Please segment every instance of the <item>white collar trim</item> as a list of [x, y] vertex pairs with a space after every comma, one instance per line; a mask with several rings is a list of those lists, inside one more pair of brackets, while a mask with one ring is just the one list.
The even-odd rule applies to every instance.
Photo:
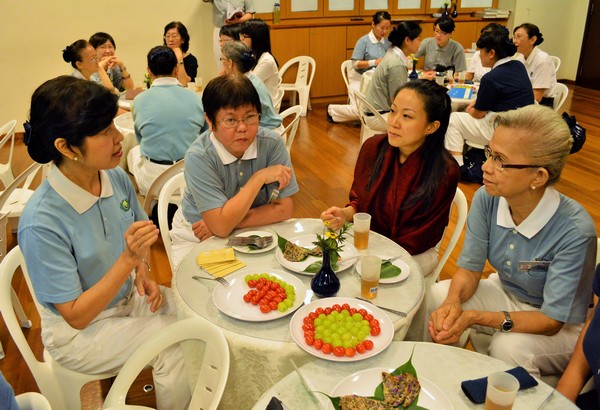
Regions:
[[80, 214], [82, 214], [92, 207], [97, 202], [99, 198], [106, 198], [113, 195], [113, 189], [109, 178], [105, 170], [99, 170], [101, 186], [101, 192], [99, 197], [96, 197], [73, 182], [66, 177], [54, 163], [48, 175], [48, 181], [51, 187], [70, 205]]
[[497, 214], [497, 224], [502, 227], [511, 229], [515, 229], [520, 233], [529, 239], [536, 235], [547, 223], [555, 213], [559, 206], [560, 202], [560, 195], [553, 187], [546, 187], [544, 194], [535, 208], [531, 213], [520, 225], [516, 226], [511, 215], [509, 205], [505, 198], [500, 196]]
[[368, 35], [369, 39], [371, 42], [371, 43], [375, 44], [379, 43], [384, 44], [385, 40], [385, 37], [382, 37], [381, 40], [377, 40], [373, 32], [373, 30], [371, 30]]
[[255, 138], [251, 145], [246, 150], [241, 158], [237, 158], [232, 154], [218, 141], [213, 132], [211, 132], [209, 137], [214, 146], [219, 157], [224, 165], [228, 165], [235, 162], [239, 160], [251, 160], [257, 158], [257, 138]]
[[179, 82], [177, 78], [171, 77], [159, 77], [154, 79], [152, 83], [152, 87], [157, 86], [169, 86], [176, 85], [181, 86], [183, 85]]
[[402, 59], [406, 66], [408, 66], [408, 63], [407, 58], [403, 52], [399, 47], [395, 46], [391, 50], [395, 53]]
[[506, 57], [499, 60], [494, 64], [493, 68], [495, 68], [499, 66], [512, 60], [512, 57]]

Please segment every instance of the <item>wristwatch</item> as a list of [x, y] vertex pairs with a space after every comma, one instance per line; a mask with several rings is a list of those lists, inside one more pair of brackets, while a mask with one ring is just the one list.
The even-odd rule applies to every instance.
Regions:
[[513, 322], [510, 315], [507, 311], [503, 311], [502, 313], [503, 313], [505, 317], [504, 321], [500, 324], [500, 331], [504, 333], [507, 333], [511, 331], [513, 327]]

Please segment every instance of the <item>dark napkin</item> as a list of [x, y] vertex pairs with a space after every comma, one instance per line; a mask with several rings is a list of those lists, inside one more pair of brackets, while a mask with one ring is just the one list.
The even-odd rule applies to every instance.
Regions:
[[273, 396], [266, 408], [266, 410], [284, 410], [285, 408], [283, 405], [283, 404], [278, 398]]
[[[461, 387], [466, 396], [472, 401], [479, 404], [484, 403], [485, 401], [487, 385], [487, 377], [482, 377], [484, 378], [462, 381]], [[516, 377], [520, 384], [519, 390], [522, 390], [536, 386], [538, 383], [523, 367], [516, 367], [506, 371], [508, 373]]]

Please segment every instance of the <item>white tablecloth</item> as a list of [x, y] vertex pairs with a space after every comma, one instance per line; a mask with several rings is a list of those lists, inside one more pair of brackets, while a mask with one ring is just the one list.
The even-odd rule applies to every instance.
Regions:
[[123, 155], [120, 161], [120, 166], [128, 172], [127, 161], [127, 155], [131, 149], [138, 144], [136, 137], [135, 138], [134, 124], [131, 111], [117, 116], [114, 120], [115, 125], [124, 138], [122, 145]]
[[[340, 364], [323, 360], [314, 360], [302, 366], [300, 371], [307, 380], [311, 389], [328, 393], [344, 378], [358, 371], [371, 368], [384, 367], [396, 368], [407, 361], [415, 348], [412, 363], [418, 375], [428, 379], [444, 392], [456, 410], [471, 408], [483, 409], [484, 405], [477, 405], [471, 402], [462, 391], [460, 385], [462, 381], [484, 377], [493, 372], [507, 370], [511, 367], [502, 361], [464, 349], [430, 343], [393, 342], [386, 351], [376, 356], [360, 362]], [[266, 391], [254, 406], [253, 410], [264, 410], [272, 397], [277, 397], [291, 410], [299, 410], [311, 408], [325, 408], [328, 399], [322, 398], [318, 406], [301, 384], [299, 377], [294, 371]], [[518, 392], [513, 408], [515, 410], [537, 410], [554, 389], [538, 379], [538, 386]], [[575, 405], [555, 391], [541, 409], [577, 409]]]
[[[181, 318], [199, 315], [207, 319], [222, 329], [229, 343], [231, 358], [231, 363], [228, 383], [219, 408], [224, 409], [248, 409], [264, 392], [292, 370], [289, 359], [293, 359], [300, 365], [311, 361], [313, 356], [300, 349], [292, 339], [289, 329], [289, 321], [293, 314], [270, 322], [247, 322], [234, 319], [222, 314], [212, 302], [212, 292], [218, 282], [193, 280], [192, 275], [205, 275], [197, 265], [195, 259], [198, 252], [225, 247], [226, 240], [214, 237], [197, 245], [177, 268], [173, 276], [172, 286], [178, 306], [178, 313]], [[381, 285], [375, 302], [407, 313], [407, 318], [388, 313], [396, 331], [393, 339], [402, 340], [423, 299], [424, 293], [424, 281], [419, 267], [405, 250], [391, 240], [372, 232], [369, 239], [369, 252], [384, 255], [402, 255], [402, 259], [410, 265], [411, 273], [407, 279], [397, 284]], [[323, 228], [322, 221], [318, 219], [292, 219], [284, 222], [263, 227], [240, 230], [239, 232], [257, 229], [276, 232], [287, 239], [309, 233], [321, 233]], [[248, 254], [236, 253], [237, 257], [248, 265], [242, 272], [259, 273], [272, 269], [283, 270], [275, 258], [275, 250], [259, 254]], [[339, 273], [341, 288], [337, 296], [360, 296], [360, 280], [353, 267]], [[309, 290], [311, 276], [296, 274]], [[196, 358], [186, 357], [187, 363], [193, 363]]]

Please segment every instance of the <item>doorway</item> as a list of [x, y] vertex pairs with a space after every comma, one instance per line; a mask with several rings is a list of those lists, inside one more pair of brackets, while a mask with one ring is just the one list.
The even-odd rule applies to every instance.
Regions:
[[[590, 0], [589, 5], [582, 47], [576, 80], [576, 85], [594, 89], [600, 89], [600, 53], [597, 52], [600, 48], [600, 0]], [[594, 12], [595, 6], [599, 8]]]

